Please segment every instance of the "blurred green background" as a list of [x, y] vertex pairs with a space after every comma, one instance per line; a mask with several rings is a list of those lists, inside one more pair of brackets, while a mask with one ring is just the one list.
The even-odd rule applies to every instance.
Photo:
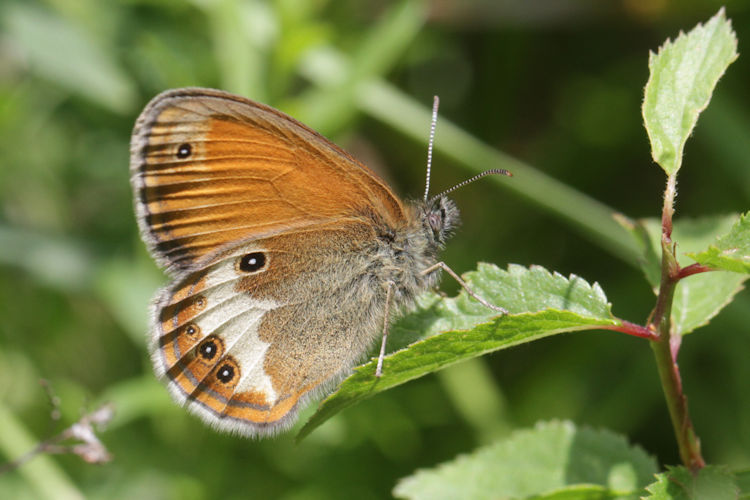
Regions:
[[[569, 204], [574, 199], [587, 206], [589, 197], [632, 217], [659, 216], [664, 176], [651, 159], [639, 112], [649, 50], [713, 15], [722, 3], [704, 0], [583, 0], [386, 2], [306, 0], [160, 0], [2, 0], [0, 14], [0, 461], [10, 460], [105, 400], [116, 404], [117, 417], [101, 437], [115, 457], [109, 465], [91, 466], [72, 455], [43, 458], [0, 477], [1, 498], [39, 498], [51, 487], [55, 498], [226, 499], [253, 497], [295, 499], [386, 498], [397, 479], [541, 420], [559, 418], [622, 432], [669, 465], [679, 460], [651, 352], [645, 341], [610, 332], [592, 332], [556, 337], [479, 359], [408, 384], [341, 413], [296, 446], [291, 432], [272, 440], [254, 441], [214, 433], [174, 404], [152, 374], [145, 344], [148, 300], [165, 280], [138, 238], [128, 179], [128, 141], [134, 120], [147, 100], [166, 88], [190, 85], [212, 86], [243, 94], [284, 110], [324, 133], [380, 172], [403, 196], [421, 196], [429, 125], [426, 115], [434, 93], [443, 101], [436, 142], [450, 120], [473, 137], [555, 178], [574, 191], [550, 190], [545, 196], [513, 186], [514, 179], [480, 182], [454, 193], [465, 222], [443, 257], [459, 273], [472, 269], [476, 262], [538, 264], [566, 275], [573, 273], [601, 284], [621, 318], [643, 323], [655, 300], [629, 252], [617, 248], [618, 229]], [[750, 1], [725, 3], [739, 39], [740, 59], [730, 67], [687, 147], [677, 202], [677, 219], [750, 209], [750, 64], [743, 53], [750, 42]], [[750, 466], [750, 300], [745, 292], [708, 326], [685, 339], [680, 362], [693, 417], [708, 462]], [[434, 161], [433, 190], [445, 189], [473, 172], [440, 153]], [[48, 379], [62, 403], [62, 421], [54, 424], [40, 378]], [[453, 293], [456, 285], [447, 280], [442, 289]], [[595, 228], [616, 235], [607, 241]]]

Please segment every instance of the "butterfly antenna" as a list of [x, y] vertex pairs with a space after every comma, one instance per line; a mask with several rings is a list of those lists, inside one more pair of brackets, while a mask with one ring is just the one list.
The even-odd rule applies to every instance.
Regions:
[[426, 173], [426, 186], [424, 196], [425, 203], [428, 199], [428, 195], [430, 186], [431, 168], [433, 148], [439, 102], [439, 97], [436, 95], [433, 102], [432, 115], [429, 139], [428, 148], [427, 168]]
[[432, 197], [429, 201], [431, 202], [456, 190], [466, 185], [486, 176], [491, 175], [503, 175], [512, 177], [512, 173], [504, 169], [489, 169], [466, 180], [436, 195]]

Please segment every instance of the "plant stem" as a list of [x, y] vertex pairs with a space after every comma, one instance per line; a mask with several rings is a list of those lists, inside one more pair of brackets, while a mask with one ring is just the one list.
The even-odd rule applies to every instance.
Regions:
[[665, 190], [662, 217], [662, 239], [671, 242], [672, 222], [674, 211], [674, 199], [676, 195], [676, 174], [673, 174], [668, 177], [667, 186]]
[[678, 443], [681, 460], [691, 471], [696, 472], [705, 466], [705, 462], [701, 454], [700, 441], [696, 434], [689, 415], [687, 399], [683, 392], [679, 368], [672, 355], [672, 350], [665, 338], [660, 341], [652, 341], [651, 346], [656, 358], [657, 365], [676, 438]]
[[695, 432], [689, 415], [687, 399], [684, 393], [677, 358], [681, 337], [672, 335], [671, 326], [671, 311], [676, 286], [680, 279], [695, 273], [704, 271], [704, 269], [681, 269], [674, 255], [675, 245], [671, 240], [673, 209], [676, 182], [674, 174], [668, 180], [665, 192], [662, 219], [662, 267], [660, 287], [656, 305], [648, 327], [658, 332], [658, 339], [650, 342], [655, 358], [661, 382], [679, 449], [681, 460], [692, 472], [696, 472], [706, 465], [700, 451], [700, 441]]

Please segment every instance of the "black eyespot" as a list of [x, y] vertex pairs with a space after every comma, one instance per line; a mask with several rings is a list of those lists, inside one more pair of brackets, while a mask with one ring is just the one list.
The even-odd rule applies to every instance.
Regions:
[[202, 344], [199, 348], [199, 352], [200, 356], [206, 360], [211, 360], [217, 355], [218, 348], [214, 340], [208, 340]]
[[186, 158], [190, 156], [192, 152], [192, 148], [190, 144], [188, 143], [184, 143], [180, 145], [179, 146], [177, 152], [177, 158], [182, 159]]
[[446, 216], [446, 212], [445, 208], [441, 207], [440, 211], [441, 215], [441, 219], [444, 220], [445, 220]]
[[223, 383], [229, 383], [234, 377], [235, 371], [233, 366], [229, 364], [225, 364], [220, 367], [217, 373], [217, 378]]
[[266, 262], [266, 255], [262, 252], [252, 252], [241, 257], [239, 264], [239, 270], [243, 272], [253, 272], [257, 271], [261, 269], [265, 266]]

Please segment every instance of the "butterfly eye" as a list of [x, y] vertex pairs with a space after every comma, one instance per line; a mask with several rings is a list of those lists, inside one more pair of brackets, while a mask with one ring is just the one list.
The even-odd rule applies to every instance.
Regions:
[[252, 252], [241, 257], [238, 264], [238, 267], [240, 271], [247, 273], [255, 272], [261, 270], [266, 264], [266, 255], [262, 252]]
[[177, 150], [177, 158], [182, 159], [184, 159], [190, 156], [192, 152], [192, 148], [190, 144], [188, 143], [184, 143], [180, 145], [179, 146]]
[[443, 219], [439, 219], [438, 214], [434, 212], [428, 214], [427, 219], [430, 226], [432, 230], [436, 232], [439, 231], [442, 226], [442, 223]]

